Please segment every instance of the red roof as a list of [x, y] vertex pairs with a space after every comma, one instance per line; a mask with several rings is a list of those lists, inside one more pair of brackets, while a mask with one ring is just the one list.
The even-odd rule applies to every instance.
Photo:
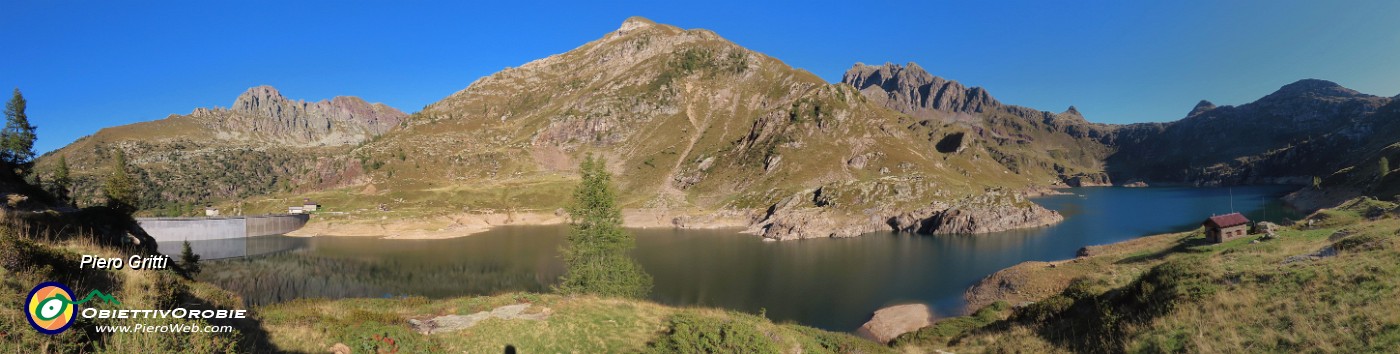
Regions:
[[1232, 213], [1224, 215], [1214, 216], [1207, 219], [1203, 224], [1208, 226], [1212, 224], [1216, 227], [1223, 228], [1246, 224], [1250, 221], [1240, 213]]

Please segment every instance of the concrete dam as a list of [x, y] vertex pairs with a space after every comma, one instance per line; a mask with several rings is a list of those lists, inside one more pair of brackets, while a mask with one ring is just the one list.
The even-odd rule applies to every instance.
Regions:
[[[159, 251], [166, 255], [178, 255], [185, 241], [189, 241], [193, 250], [206, 258], [226, 258], [250, 255], [247, 245], [249, 237], [279, 235], [300, 229], [308, 222], [310, 215], [304, 214], [276, 214], [272, 215], [220, 217], [136, 218], [141, 228], [157, 242]], [[243, 247], [233, 247], [239, 244]]]

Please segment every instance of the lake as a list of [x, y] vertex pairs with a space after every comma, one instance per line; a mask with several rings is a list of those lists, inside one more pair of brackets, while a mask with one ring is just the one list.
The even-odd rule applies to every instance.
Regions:
[[[880, 233], [854, 238], [769, 242], [731, 230], [630, 229], [637, 237], [636, 259], [656, 280], [651, 299], [669, 305], [718, 307], [756, 313], [762, 311], [775, 321], [789, 320], [827, 330], [854, 331], [876, 310], [887, 305], [912, 302], [929, 303], [941, 317], [963, 314], [963, 292], [975, 282], [996, 271], [1024, 261], [1045, 261], [1072, 258], [1081, 246], [1110, 243], [1147, 235], [1194, 229], [1205, 217], [1237, 210], [1255, 219], [1277, 220], [1300, 217], [1276, 201], [1293, 188], [1273, 186], [1227, 188], [1128, 188], [1106, 187], [1070, 189], [1073, 194], [1033, 198], [1039, 204], [1062, 213], [1066, 221], [1050, 227], [990, 234], [934, 236]], [[545, 292], [565, 270], [557, 254], [568, 226], [513, 226], [450, 240], [388, 240], [358, 237], [297, 238], [274, 236], [192, 245], [198, 253], [232, 258], [207, 262], [200, 278], [242, 294], [250, 304], [266, 304], [306, 297], [333, 298], [419, 296], [439, 298], [517, 291]]]

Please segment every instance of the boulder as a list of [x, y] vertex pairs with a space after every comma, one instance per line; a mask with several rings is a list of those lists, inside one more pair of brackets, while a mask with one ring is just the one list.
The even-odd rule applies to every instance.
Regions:
[[875, 311], [871, 319], [859, 328], [856, 333], [858, 336], [882, 343], [888, 343], [900, 335], [932, 325], [934, 316], [931, 309], [925, 304], [906, 304], [887, 307]]

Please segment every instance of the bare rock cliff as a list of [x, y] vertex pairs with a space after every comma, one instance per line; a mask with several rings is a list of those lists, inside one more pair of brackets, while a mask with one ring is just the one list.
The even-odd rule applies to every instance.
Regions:
[[278, 142], [293, 146], [342, 145], [355, 144], [384, 133], [401, 123], [407, 115], [396, 109], [380, 103], [369, 103], [357, 97], [340, 96], [317, 102], [286, 99], [278, 90], [270, 86], [257, 86], [249, 89], [237, 97], [230, 108], [197, 109], [190, 115], [198, 118], [221, 138], [236, 140], [261, 140]]

